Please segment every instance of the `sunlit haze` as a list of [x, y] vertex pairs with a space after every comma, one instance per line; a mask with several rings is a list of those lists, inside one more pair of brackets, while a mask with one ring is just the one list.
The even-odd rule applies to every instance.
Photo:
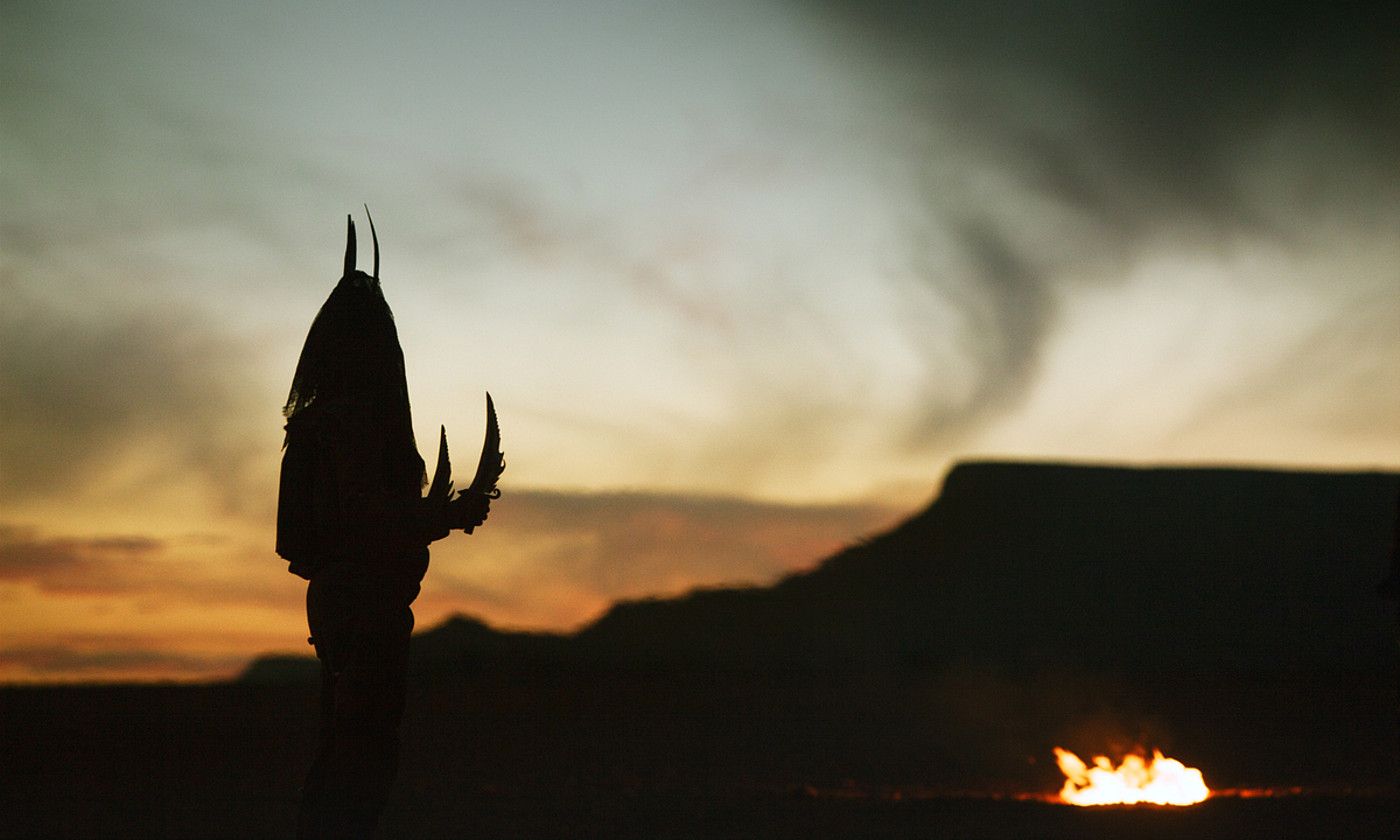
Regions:
[[568, 629], [594, 618], [613, 601], [725, 583], [769, 583], [926, 505], [951, 462], [980, 458], [1396, 469], [1400, 457], [1400, 49], [1357, 15], [1171, 4], [940, 4], [915, 12], [854, 2], [621, 2], [387, 4], [7, 3], [0, 7], [0, 602], [5, 616], [0, 681], [224, 677], [264, 651], [305, 651], [304, 586], [272, 551], [284, 399], [308, 324], [340, 275], [346, 214], [375, 213], [384, 283], [406, 356], [417, 439], [431, 469], [438, 424], [446, 425], [460, 471], [474, 461], [488, 389], [497, 405], [508, 466], [487, 527], [437, 544], [417, 612], [420, 627], [461, 611], [501, 626]]

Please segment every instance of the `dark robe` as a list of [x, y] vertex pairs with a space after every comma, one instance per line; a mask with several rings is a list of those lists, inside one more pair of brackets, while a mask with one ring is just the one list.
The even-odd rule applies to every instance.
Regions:
[[298, 825], [299, 838], [370, 837], [386, 800], [397, 768], [399, 726], [404, 706], [409, 639], [414, 623], [411, 607], [428, 564], [428, 543], [447, 532], [428, 515], [421, 494], [425, 470], [413, 439], [403, 360], [391, 314], [376, 279], [353, 269], [354, 243], [352, 226], [345, 274], [318, 314], [306, 339], [286, 407], [287, 425], [279, 493], [277, 551], [292, 572], [308, 580], [307, 613], [312, 643], [322, 666], [322, 729], [318, 751], [305, 783]]

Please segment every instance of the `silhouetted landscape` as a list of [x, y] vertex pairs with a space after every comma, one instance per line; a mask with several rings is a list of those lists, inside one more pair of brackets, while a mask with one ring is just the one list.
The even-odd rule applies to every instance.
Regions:
[[[1395, 608], [1375, 592], [1388, 567], [1400, 478], [1393, 474], [971, 463], [951, 470], [935, 502], [897, 527], [767, 587], [702, 590], [677, 598], [622, 602], [573, 635], [503, 632], [462, 616], [416, 635], [401, 772], [382, 830], [385, 837], [986, 836], [1380, 836], [1399, 820]], [[254, 662], [235, 683], [193, 686], [13, 687], [0, 691], [7, 773], [4, 837], [290, 837], [300, 781], [315, 738], [317, 666], [312, 658], [268, 657]], [[1057, 744], [1088, 753], [1158, 747], [1203, 770], [1211, 788], [1273, 796], [1224, 796], [1192, 809], [1075, 809], [1023, 797], [1055, 792], [1062, 780], [1049, 753]]]
[[[1267, 838], [1400, 837], [1400, 69], [1400, 4], [1085, 0], [473, 3], [53, 2], [0, 2], [0, 517], [0, 840], [7, 838], [601, 838]], [[1109, 758], [1143, 770], [1157, 748], [1193, 807], [1066, 805]]]

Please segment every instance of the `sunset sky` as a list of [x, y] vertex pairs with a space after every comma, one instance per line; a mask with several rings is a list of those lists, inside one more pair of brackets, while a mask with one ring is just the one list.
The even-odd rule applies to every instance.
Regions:
[[508, 627], [572, 629], [623, 597], [678, 593], [696, 585], [771, 581], [926, 505], [951, 462], [978, 457], [1400, 469], [1400, 18], [1392, 5], [1132, 3], [618, 2], [385, 4], [3, 3], [0, 18], [0, 681], [220, 677], [264, 651], [305, 651], [304, 586], [272, 551], [283, 400], [310, 320], [340, 275], [346, 214], [373, 210], [381, 244], [383, 284], [404, 344], [418, 440], [431, 469], [437, 425], [446, 424], [463, 475], [476, 457], [487, 389], [497, 404], [509, 469], [486, 528], [437, 544], [417, 612], [420, 628], [462, 611]]

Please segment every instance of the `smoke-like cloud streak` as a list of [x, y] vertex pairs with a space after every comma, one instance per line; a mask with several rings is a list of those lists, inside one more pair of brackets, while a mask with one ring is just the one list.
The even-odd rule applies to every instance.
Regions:
[[[1338, 223], [1384, 226], [1400, 217], [1394, 174], [1400, 162], [1400, 16], [1393, 4], [1287, 5], [1268, 4], [1047, 2], [1029, 1], [991, 4], [826, 2], [811, 3], [842, 36], [892, 104], [889, 119], [923, 169], [927, 224], [910, 235], [911, 262], [939, 298], [958, 312], [955, 342], [973, 380], [932, 376], [913, 440], [950, 442], [1016, 406], [1034, 380], [1067, 296], [1089, 283], [1123, 281], [1128, 264], [1158, 250], [1210, 252], [1250, 239], [1307, 249], [1319, 230]], [[1311, 283], [1339, 282], [1324, 275]]]

